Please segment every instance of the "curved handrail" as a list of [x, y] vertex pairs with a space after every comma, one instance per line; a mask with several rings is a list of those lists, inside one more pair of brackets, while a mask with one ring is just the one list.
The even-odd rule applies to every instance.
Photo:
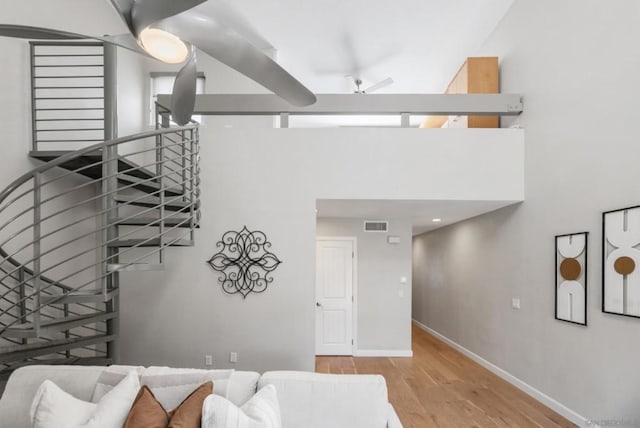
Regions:
[[[63, 316], [50, 311], [64, 311], [66, 319], [80, 318], [89, 311], [90, 315], [108, 310], [85, 304], [75, 297], [60, 304], [60, 299], [92, 284], [90, 296], [96, 291], [106, 300], [112, 289], [110, 275], [139, 262], [148, 264], [147, 258], [191, 235], [190, 243], [199, 218], [198, 123], [181, 127], [161, 128], [98, 143], [63, 155], [36, 167], [17, 178], [0, 192], [0, 214], [5, 213], [0, 228], [6, 235], [0, 244], [0, 260], [5, 267], [0, 267], [0, 282], [5, 291], [0, 291], [0, 316], [9, 316], [0, 323], [0, 336], [12, 343], [12, 334], [22, 334], [23, 328], [33, 328], [34, 337], [50, 340], [40, 334], [40, 318], [47, 320]], [[145, 219], [133, 229], [141, 234], [153, 229], [152, 237], [139, 236], [129, 230], [112, 235], [104, 235], [120, 222], [134, 219]], [[90, 181], [60, 189], [64, 179], [78, 173], [88, 176]], [[135, 243], [113, 253], [104, 251], [117, 241], [129, 237], [134, 238]], [[93, 214], [67, 215], [75, 207], [90, 207], [100, 202], [102, 207]], [[58, 167], [67, 168], [66, 172], [49, 177], [43, 174]], [[102, 191], [95, 196], [86, 194], [93, 184], [101, 185]], [[60, 239], [45, 247], [41, 240], [59, 234]], [[116, 148], [133, 142], [132, 149], [119, 154]], [[100, 160], [75, 160], [101, 152]], [[129, 211], [120, 212], [116, 209], [123, 206], [137, 207], [132, 216]], [[153, 200], [151, 207], [141, 210], [141, 199]], [[41, 228], [42, 223], [57, 216], [58, 220]], [[143, 253], [133, 253], [136, 248], [153, 247]], [[86, 258], [92, 251], [101, 256], [97, 259]], [[114, 257], [126, 255], [134, 260], [119, 260]], [[102, 217], [103, 223], [83, 223]], [[83, 337], [66, 330], [66, 337]], [[88, 168], [102, 170], [96, 177]], [[155, 161], [149, 162], [149, 155], [155, 155]], [[130, 191], [144, 194], [132, 197]], [[63, 292], [52, 293], [52, 286]], [[55, 253], [49, 261], [42, 258]], [[71, 205], [62, 197], [71, 197]], [[100, 237], [93, 242], [91, 235]], [[181, 208], [175, 212], [176, 202]], [[143, 217], [151, 211], [152, 217]], [[26, 322], [33, 315], [33, 322]], [[142, 165], [135, 159], [143, 159]]]
[[[0, 207], [5, 199], [21, 186], [33, 178], [38, 173], [42, 173], [49, 170], [64, 164], [69, 161], [90, 153], [112, 146], [117, 146], [125, 143], [158, 136], [168, 132], [167, 128], [144, 132], [103, 142], [75, 151], [66, 154], [32, 169], [15, 180], [3, 189], [0, 193]], [[6, 262], [15, 266], [22, 266], [22, 264], [0, 247], [0, 257]], [[41, 280], [70, 292], [74, 287], [68, 287], [45, 276], [40, 276]], [[192, 130], [198, 128], [198, 124], [194, 124], [176, 128], [170, 128], [170, 133]], [[35, 272], [29, 268], [23, 265], [22, 269], [29, 275], [33, 276]]]

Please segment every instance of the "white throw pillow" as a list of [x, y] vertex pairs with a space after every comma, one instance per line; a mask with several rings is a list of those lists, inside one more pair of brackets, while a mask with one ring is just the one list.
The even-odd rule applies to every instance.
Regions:
[[131, 372], [96, 404], [80, 400], [65, 392], [54, 383], [48, 380], [43, 382], [37, 392], [32, 404], [30, 412], [33, 428], [121, 428], [125, 422], [131, 407], [138, 393], [140, 386], [137, 373]]
[[139, 366], [112, 365], [104, 369], [99, 376], [93, 391], [91, 402], [96, 403], [100, 401], [104, 396], [123, 380], [127, 375], [133, 371], [137, 373], [139, 378], [146, 368]]
[[204, 403], [201, 428], [281, 428], [282, 425], [278, 400], [275, 386], [271, 385], [267, 385], [259, 391], [246, 403], [240, 408], [226, 399], [216, 395], [212, 395], [207, 398]]

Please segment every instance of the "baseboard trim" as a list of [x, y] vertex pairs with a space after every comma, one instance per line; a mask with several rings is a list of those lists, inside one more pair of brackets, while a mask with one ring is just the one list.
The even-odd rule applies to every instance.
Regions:
[[[449, 345], [493, 373], [516, 387], [577, 425], [582, 426], [587, 426], [588, 420], [574, 411], [511, 374], [457, 343], [414, 319], [413, 323], [418, 327], [424, 331]], [[590, 427], [599, 428], [594, 424], [589, 424]]]
[[354, 354], [355, 357], [400, 357], [398, 358], [407, 357], [413, 357], [413, 350], [356, 350]]

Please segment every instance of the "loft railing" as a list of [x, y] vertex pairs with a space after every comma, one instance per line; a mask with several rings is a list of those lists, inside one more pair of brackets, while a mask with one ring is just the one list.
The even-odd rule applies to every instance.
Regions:
[[77, 41], [69, 42], [56, 41], [52, 42], [37, 41], [30, 44], [32, 127], [32, 150], [76, 150], [105, 140], [104, 127], [105, 69], [105, 49], [102, 42]]

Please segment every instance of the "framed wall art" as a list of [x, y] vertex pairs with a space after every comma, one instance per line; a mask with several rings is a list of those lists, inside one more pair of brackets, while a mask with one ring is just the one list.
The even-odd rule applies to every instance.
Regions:
[[603, 292], [602, 311], [607, 313], [640, 318], [640, 272], [639, 268], [640, 258], [640, 207], [636, 206], [603, 213]]
[[588, 232], [570, 234], [555, 236], [556, 256], [555, 319], [586, 326], [587, 322], [587, 274], [588, 252]]

